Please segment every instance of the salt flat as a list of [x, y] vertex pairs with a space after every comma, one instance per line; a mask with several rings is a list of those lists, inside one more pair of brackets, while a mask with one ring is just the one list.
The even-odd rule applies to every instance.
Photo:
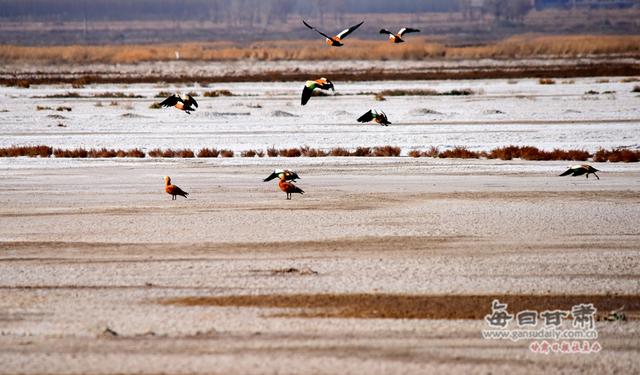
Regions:
[[[204, 147], [226, 148], [238, 152], [243, 150], [308, 146], [322, 148], [391, 145], [402, 147], [405, 154], [415, 148], [464, 146], [473, 150], [485, 150], [510, 144], [535, 146], [544, 150], [576, 148], [594, 152], [600, 148], [624, 147], [637, 148], [640, 144], [640, 115], [638, 94], [631, 91], [636, 83], [623, 81], [618, 77], [599, 77], [556, 81], [555, 85], [540, 85], [536, 79], [514, 80], [335, 82], [337, 97], [315, 97], [304, 107], [300, 105], [301, 82], [215, 84], [205, 88], [199, 85], [140, 84], [132, 85], [92, 85], [74, 89], [70, 85], [34, 86], [28, 89], [0, 87], [0, 109], [9, 111], [0, 113], [0, 146], [45, 144], [65, 148], [85, 147], [130, 148], [191, 148], [195, 151]], [[163, 100], [153, 97], [162, 91], [196, 92], [200, 107], [190, 116], [174, 109], [149, 109], [150, 104]], [[471, 89], [476, 94], [468, 96], [387, 96], [385, 101], [376, 101], [372, 94], [384, 90], [417, 90], [445, 93], [452, 90]], [[391, 127], [358, 124], [356, 119], [371, 108], [385, 111], [393, 123]], [[235, 96], [210, 98], [202, 96], [205, 91], [227, 89]], [[93, 98], [107, 92], [136, 95], [142, 98]], [[63, 95], [69, 92], [77, 93], [82, 98], [46, 98], [51, 95]], [[54, 110], [61, 106], [71, 107], [71, 112]], [[52, 109], [37, 111], [38, 106]]]
[[[313, 313], [314, 309], [247, 306], [177, 305], [165, 302], [170, 298], [197, 297], [361, 294], [439, 296], [494, 295], [575, 295], [623, 298], [637, 305], [640, 288], [640, 229], [640, 167], [636, 164], [598, 164], [601, 180], [555, 176], [566, 167], [564, 162], [538, 162], [388, 158], [125, 160], [16, 159], [1, 160], [0, 228], [0, 373], [408, 373], [440, 372], [465, 373], [526, 373], [548, 371], [569, 373], [638, 372], [638, 321], [597, 323], [602, 352], [588, 355], [546, 355], [530, 353], [526, 342], [484, 340], [479, 332], [487, 326], [482, 320], [353, 318], [300, 316], [299, 312]], [[274, 184], [260, 181], [276, 166], [293, 166], [303, 177], [297, 182], [307, 193], [288, 202]], [[191, 193], [190, 198], [173, 201], [163, 191], [163, 175]]]
[[[306, 107], [299, 106], [300, 83], [233, 83], [204, 87], [200, 85], [95, 85], [78, 88], [62, 85], [0, 89], [0, 135], [0, 146], [43, 144], [58, 148], [199, 148], [259, 149], [307, 146], [321, 148], [391, 145], [403, 147], [402, 158], [273, 158], [113, 159], [0, 158], [0, 374], [179, 373], [257, 374], [262, 373], [530, 373], [539, 371], [569, 373], [640, 373], [638, 310], [640, 306], [640, 166], [636, 164], [593, 163], [602, 179], [558, 177], [570, 162], [542, 161], [411, 158], [404, 156], [412, 149], [463, 147], [479, 151], [512, 144], [561, 149], [639, 148], [640, 114], [634, 84], [615, 77], [571, 79], [544, 86], [533, 80], [335, 82], [337, 97], [314, 97]], [[624, 305], [629, 321], [597, 322], [599, 354], [536, 354], [529, 350], [530, 341], [488, 340], [481, 337], [493, 297], [533, 309], [571, 308], [556, 301], [598, 302], [600, 318]], [[149, 109], [159, 91], [197, 92], [200, 108], [190, 116], [173, 109]], [[274, 168], [294, 168], [302, 177], [297, 183], [306, 193], [287, 201], [274, 182], [261, 182]], [[377, 102], [371, 93], [386, 89], [447, 91], [468, 88], [476, 93], [470, 96], [390, 96]], [[356, 124], [355, 119], [370, 108], [384, 109], [394, 124], [388, 127]], [[174, 202], [164, 191], [164, 175], [192, 195]], [[106, 92], [123, 92], [140, 98], [93, 98]], [[235, 96], [204, 98], [203, 92], [227, 89]], [[79, 93], [80, 98], [49, 98], [70, 91]]]

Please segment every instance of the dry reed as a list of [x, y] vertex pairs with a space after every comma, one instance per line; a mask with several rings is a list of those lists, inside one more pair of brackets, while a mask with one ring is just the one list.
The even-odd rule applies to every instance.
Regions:
[[278, 155], [278, 150], [273, 147], [271, 147], [267, 149], [267, 155], [270, 157], [277, 157]]
[[302, 155], [306, 157], [326, 157], [328, 154], [328, 152], [315, 148], [311, 148], [308, 146], [304, 146], [300, 148]]
[[195, 156], [194, 152], [189, 149], [180, 149], [174, 150], [169, 148], [165, 150], [160, 149], [156, 148], [149, 151], [148, 154], [149, 157], [153, 157], [160, 158], [158, 157], [169, 158], [194, 158]]
[[401, 148], [399, 147], [392, 146], [386, 145], [387, 146], [382, 146], [374, 147], [373, 151], [373, 155], [377, 157], [396, 157], [400, 156], [401, 152]]
[[368, 147], [357, 147], [356, 150], [350, 153], [350, 156], [361, 157], [368, 157], [373, 156], [372, 148]]
[[454, 158], [469, 159], [471, 158], [476, 159], [480, 157], [480, 152], [471, 151], [464, 147], [457, 146], [452, 149], [446, 150], [438, 154], [438, 158]]
[[339, 147], [338, 147], [330, 150], [329, 154], [330, 156], [339, 157], [351, 156], [351, 153], [347, 150], [343, 148]]
[[88, 151], [85, 149], [81, 148], [78, 148], [74, 149], [54, 149], [53, 151], [53, 155], [58, 158], [87, 158], [88, 156]]
[[428, 58], [463, 59], [502, 58], [523, 58], [535, 56], [548, 56], [571, 57], [591, 55], [639, 54], [640, 50], [640, 35], [551, 35], [547, 36], [519, 35], [498, 42], [477, 46], [446, 46], [442, 44], [430, 42], [426, 37], [414, 37], [411, 43], [395, 46], [391, 50], [387, 43], [375, 40], [360, 40], [356, 38], [350, 40], [348, 49], [341, 50], [325, 48], [320, 48], [306, 40], [279, 40], [255, 42], [248, 44], [224, 42], [135, 45], [105, 45], [29, 46], [5, 45], [0, 46], [0, 61], [40, 61], [62, 63], [111, 63], [134, 63], [146, 61], [160, 61], [173, 59], [174, 51], [180, 50], [182, 60], [236, 61], [245, 59], [274, 61], [289, 60], [377, 60], [381, 59], [394, 60], [420, 60]]
[[593, 158], [595, 162], [638, 162], [640, 159], [640, 150], [619, 149], [615, 149], [609, 150], [599, 149], [595, 154]]
[[300, 149], [296, 148], [291, 148], [287, 149], [282, 149], [278, 150], [278, 155], [282, 157], [298, 157], [302, 156], [302, 152]]
[[200, 158], [214, 158], [218, 157], [220, 152], [216, 149], [214, 148], [210, 149], [208, 148], [204, 148], [200, 150], [199, 151], [197, 155]]
[[241, 157], [247, 157], [252, 158], [258, 155], [258, 151], [251, 149], [250, 150], [246, 150], [241, 152]]
[[[481, 158], [506, 160], [517, 159], [537, 161], [557, 160], [578, 161], [585, 161], [592, 157], [594, 162], [640, 162], [640, 150], [618, 149], [607, 150], [601, 149], [593, 155], [583, 150], [568, 150], [554, 149], [550, 151], [546, 151], [530, 146], [515, 146], [514, 145], [495, 148], [487, 152], [471, 151], [464, 147], [456, 147], [441, 151], [435, 146], [423, 151], [416, 149], [410, 150], [407, 155], [414, 158], [420, 157], [474, 159]], [[101, 158], [124, 157], [143, 158], [147, 156], [159, 158], [195, 158], [194, 152], [189, 149], [153, 149], [146, 153], [137, 148], [127, 150], [102, 148], [87, 150], [83, 148], [67, 149], [52, 148], [48, 146], [13, 146], [0, 149], [0, 157], [15, 157], [19, 156], [42, 157], [77, 158]], [[341, 157], [397, 157], [401, 155], [402, 151], [400, 147], [387, 145], [374, 147], [358, 147], [353, 151], [340, 147], [326, 151], [308, 146], [280, 149], [270, 148], [266, 151], [250, 149], [241, 152], [240, 157], [263, 157], [267, 155], [271, 157], [324, 157], [328, 156]], [[234, 151], [226, 149], [204, 148], [199, 150], [197, 157], [201, 158], [234, 157]]]
[[12, 146], [4, 148], [0, 148], [0, 157], [16, 157], [20, 156], [37, 157], [50, 157], [54, 151], [51, 147], [42, 145], [37, 146]]
[[224, 158], [230, 158], [234, 157], [234, 152], [231, 150], [226, 149], [222, 149], [221, 151], [220, 149], [220, 156]]

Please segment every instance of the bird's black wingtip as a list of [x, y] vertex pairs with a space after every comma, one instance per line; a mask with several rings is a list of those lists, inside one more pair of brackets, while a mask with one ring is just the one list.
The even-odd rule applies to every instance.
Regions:
[[275, 170], [273, 173], [268, 176], [268, 177], [263, 180], [263, 182], [267, 182], [272, 180], [277, 177], [276, 172], [275, 174]]

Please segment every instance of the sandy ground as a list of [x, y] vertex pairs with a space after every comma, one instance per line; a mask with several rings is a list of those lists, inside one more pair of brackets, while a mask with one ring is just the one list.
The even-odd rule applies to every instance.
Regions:
[[[596, 322], [602, 351], [597, 354], [534, 354], [528, 349], [529, 341], [484, 340], [480, 333], [488, 324], [479, 319], [394, 319], [318, 317], [310, 307], [282, 308], [169, 303], [184, 297], [346, 294], [442, 296], [489, 295], [572, 295], [621, 297], [638, 304], [640, 291], [640, 165], [599, 165], [601, 180], [555, 177], [567, 163], [469, 160], [325, 158], [318, 159], [235, 161], [231, 160], [75, 161], [8, 159], [0, 162], [0, 373], [216, 373], [221, 374], [288, 373], [534, 373], [636, 373], [640, 371], [640, 324], [636, 318], [625, 322]], [[260, 182], [274, 167], [293, 166], [303, 178], [298, 183], [307, 193], [288, 202], [273, 182]], [[173, 201], [163, 191], [163, 176], [169, 174], [175, 183], [191, 193], [190, 198]], [[292, 267], [302, 272], [285, 272]]]

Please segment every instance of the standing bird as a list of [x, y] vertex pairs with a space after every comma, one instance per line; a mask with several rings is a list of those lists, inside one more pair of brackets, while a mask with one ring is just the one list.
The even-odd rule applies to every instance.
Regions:
[[335, 91], [334, 88], [333, 83], [327, 79], [323, 77], [314, 81], [306, 81], [305, 85], [302, 92], [301, 103], [303, 106], [307, 104], [313, 92], [316, 88], [324, 90], [332, 89], [330, 90]]
[[370, 110], [357, 119], [357, 121], [362, 123], [369, 122], [373, 120], [379, 124], [383, 126], [387, 126], [392, 123], [390, 122], [389, 122], [386, 114], [382, 111], [380, 113], [375, 110]]
[[291, 197], [293, 193], [305, 194], [303, 190], [297, 187], [292, 183], [291, 182], [287, 182], [284, 174], [279, 174], [280, 180], [278, 185], [281, 190], [287, 194], [287, 200], [291, 200]]
[[185, 113], [190, 114], [190, 111], [196, 111], [192, 106], [198, 107], [198, 105], [194, 98], [188, 94], [181, 96], [177, 94], [173, 94], [159, 104], [163, 107], [174, 107], [185, 112]]
[[178, 195], [182, 196], [186, 198], [189, 194], [177, 186], [171, 184], [171, 179], [168, 175], [164, 177], [165, 181], [165, 189], [166, 193], [172, 195], [172, 200], [176, 200]]
[[330, 46], [338, 47], [343, 46], [342, 39], [346, 38], [349, 35], [364, 23], [364, 21], [356, 25], [350, 27], [344, 30], [337, 35], [333, 37], [331, 37], [324, 33], [320, 31], [303, 20], [303, 24], [308, 28], [315, 31], [326, 38], [326, 43]]
[[389, 41], [392, 43], [403, 43], [404, 41], [402, 38], [403, 35], [407, 33], [411, 33], [420, 32], [420, 30], [411, 28], [401, 28], [397, 34], [393, 34], [393, 33], [385, 29], [381, 29], [379, 33], [382, 34], [388, 34], [389, 36]]
[[600, 171], [589, 165], [586, 164], [582, 165], [574, 165], [569, 167], [569, 169], [560, 175], [558, 176], [568, 176], [566, 175], [579, 176], [585, 174], [586, 174], [586, 178], [588, 178], [589, 174], [594, 174], [594, 175], [599, 181], [599, 179], [598, 175], [594, 172]]
[[294, 171], [289, 170], [285, 169], [284, 170], [280, 169], [277, 169], [266, 178], [263, 181], [265, 182], [270, 181], [276, 178], [281, 178], [281, 175], [283, 175], [286, 181], [295, 181], [300, 178], [296, 172]]

